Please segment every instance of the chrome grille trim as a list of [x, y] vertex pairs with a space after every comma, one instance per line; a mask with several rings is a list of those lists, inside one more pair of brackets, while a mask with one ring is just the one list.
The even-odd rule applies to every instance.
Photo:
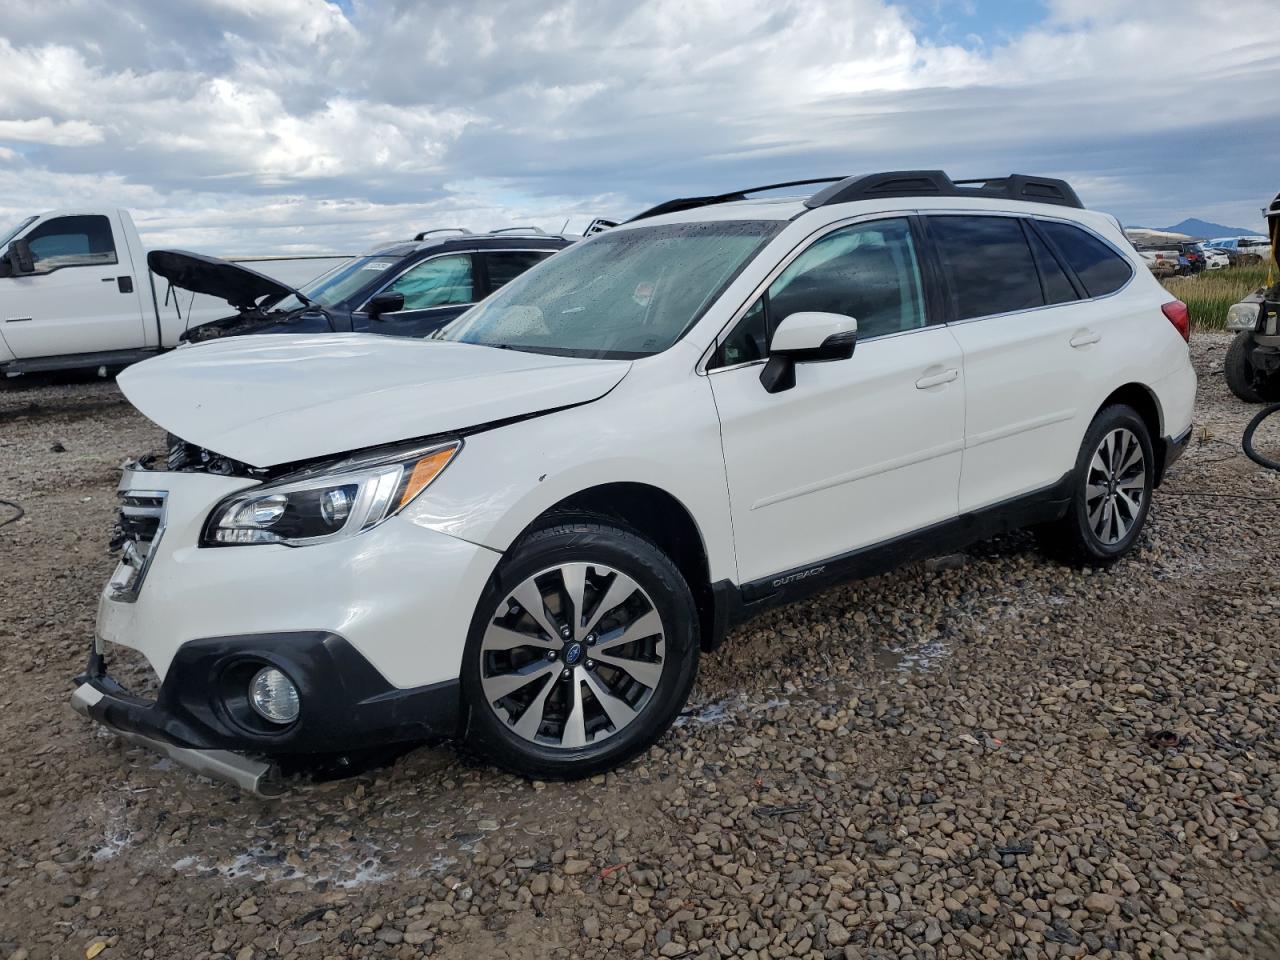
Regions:
[[135, 602], [144, 581], [156, 548], [165, 531], [165, 507], [167, 495], [165, 491], [121, 489], [120, 494], [119, 526], [124, 537], [121, 550], [121, 561], [108, 587], [110, 599], [121, 602]]

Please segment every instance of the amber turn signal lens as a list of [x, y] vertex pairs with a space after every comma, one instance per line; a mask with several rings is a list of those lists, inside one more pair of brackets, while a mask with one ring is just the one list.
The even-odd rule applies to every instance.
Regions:
[[397, 509], [402, 508], [411, 501], [446, 467], [458, 450], [456, 445], [432, 452], [416, 462], [404, 487]]

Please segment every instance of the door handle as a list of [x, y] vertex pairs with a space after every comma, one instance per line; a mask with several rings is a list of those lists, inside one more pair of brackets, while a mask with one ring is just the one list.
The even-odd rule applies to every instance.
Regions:
[[1080, 348], [1098, 343], [1101, 338], [1100, 334], [1091, 330], [1081, 330], [1074, 334], [1069, 341], [1070, 346], [1074, 348]]
[[940, 372], [923, 376], [915, 381], [915, 385], [917, 389], [926, 389], [948, 383], [957, 379], [959, 372], [957, 368], [948, 368]]
[[116, 283], [120, 293], [127, 294], [133, 292], [133, 280], [131, 276], [126, 275], [117, 277], [105, 277], [101, 278], [102, 282], [109, 283]]
[[10, 323], [27, 322], [31, 322], [33, 318], [28, 316], [29, 317], [12, 317], [6, 318], [5, 322]]

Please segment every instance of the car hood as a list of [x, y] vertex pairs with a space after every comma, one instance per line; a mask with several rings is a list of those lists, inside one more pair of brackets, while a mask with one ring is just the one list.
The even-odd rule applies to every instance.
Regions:
[[249, 309], [265, 296], [276, 298], [297, 292], [295, 289], [261, 273], [238, 264], [216, 258], [178, 250], [157, 250], [148, 252], [147, 263], [151, 271], [177, 287], [227, 300], [232, 306], [242, 310]]
[[255, 467], [268, 467], [410, 439], [461, 430], [593, 401], [609, 392], [630, 370], [630, 361], [574, 359], [453, 342], [341, 333], [236, 337], [187, 346], [127, 368], [118, 377], [119, 388], [142, 414], [183, 440]]

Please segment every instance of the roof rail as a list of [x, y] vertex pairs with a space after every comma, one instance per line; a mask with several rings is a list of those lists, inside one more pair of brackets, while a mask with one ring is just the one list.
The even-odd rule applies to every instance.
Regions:
[[710, 205], [741, 200], [745, 200], [747, 194], [756, 193], [793, 186], [811, 185], [821, 183], [834, 183], [843, 179], [838, 177], [824, 177], [790, 181], [748, 188], [717, 195], [676, 199], [664, 202], [635, 215], [626, 222], [632, 222], [669, 213]]
[[528, 225], [526, 226], [516, 226], [491, 230], [490, 233], [495, 235], [499, 234], [523, 232], [541, 235], [546, 235], [546, 231], [534, 225]]
[[980, 197], [1050, 204], [1079, 208], [1084, 207], [1072, 187], [1063, 180], [1014, 174], [1005, 177], [953, 180], [941, 169], [885, 172], [848, 177], [818, 192], [804, 202], [807, 207], [816, 208], [832, 204], [892, 197]]
[[413, 237], [414, 241], [422, 241], [429, 235], [434, 233], [449, 232], [456, 232], [464, 234], [471, 234], [472, 231], [461, 227], [449, 227], [447, 228], [436, 228], [430, 229], [420, 232]]

